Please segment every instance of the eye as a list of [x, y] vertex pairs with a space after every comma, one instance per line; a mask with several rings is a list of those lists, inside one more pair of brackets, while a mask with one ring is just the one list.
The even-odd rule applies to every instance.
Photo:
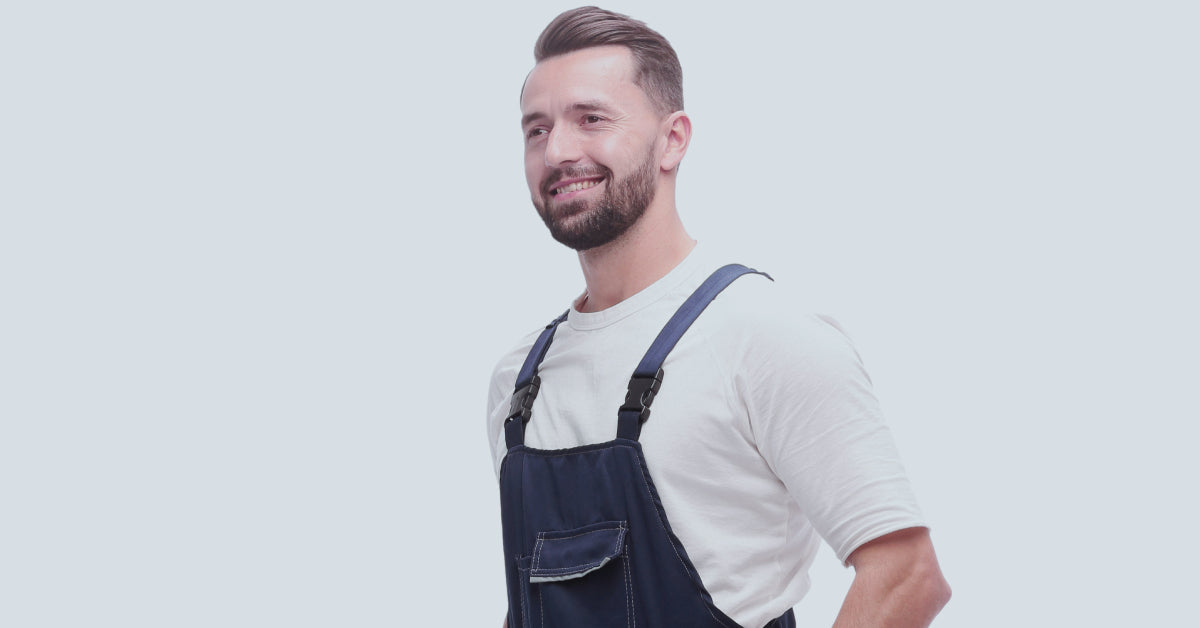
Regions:
[[603, 119], [601, 116], [593, 114], [587, 114], [583, 119], [586, 124], [593, 124], [601, 122]]
[[528, 130], [525, 135], [527, 140], [531, 140], [545, 134], [548, 131], [542, 127], [535, 127]]

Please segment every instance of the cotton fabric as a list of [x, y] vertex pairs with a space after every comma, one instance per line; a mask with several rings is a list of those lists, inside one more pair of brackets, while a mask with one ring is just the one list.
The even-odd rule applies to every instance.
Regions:
[[[831, 318], [796, 311], [789, 289], [755, 275], [738, 279], [715, 300], [683, 337], [665, 362], [663, 384], [640, 438], [650, 472], [669, 520], [717, 607], [744, 626], [760, 626], [798, 603], [809, 588], [808, 569], [823, 537], [843, 562], [861, 544], [896, 530], [925, 525], [861, 360], [847, 337]], [[558, 449], [608, 441], [615, 437], [617, 409], [624, 399], [629, 376], [658, 332], [679, 306], [721, 263], [698, 247], [682, 263], [654, 284], [609, 309], [591, 314], [570, 310], [540, 368], [542, 385], [526, 429], [525, 444], [540, 449]], [[497, 474], [506, 450], [502, 426], [518, 371], [536, 336], [534, 331], [498, 362], [490, 384], [488, 429]]]

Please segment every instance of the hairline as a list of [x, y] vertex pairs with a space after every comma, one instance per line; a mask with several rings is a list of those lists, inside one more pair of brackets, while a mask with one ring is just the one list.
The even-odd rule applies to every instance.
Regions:
[[579, 48], [545, 56], [535, 61], [535, 65], [527, 74], [522, 84], [519, 94], [519, 105], [523, 98], [524, 90], [532, 73], [538, 66], [547, 61], [574, 53], [599, 48], [622, 48], [628, 52], [632, 63], [630, 80], [642, 93], [653, 110], [663, 119], [676, 111], [666, 100], [653, 96], [641, 79], [644, 73], [644, 66], [636, 51], [632, 46], [624, 43], [604, 43], [584, 46]]

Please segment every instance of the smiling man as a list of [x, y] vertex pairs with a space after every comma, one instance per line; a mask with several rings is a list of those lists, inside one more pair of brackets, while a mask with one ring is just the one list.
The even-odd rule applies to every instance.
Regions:
[[927, 626], [949, 598], [924, 522], [858, 355], [834, 321], [794, 311], [787, 293], [755, 270], [719, 261], [716, 251], [704, 250], [687, 234], [675, 205], [675, 182], [693, 130], [683, 107], [681, 67], [669, 42], [641, 22], [593, 6], [560, 14], [542, 33], [521, 96], [526, 176], [534, 205], [554, 238], [577, 251], [586, 288], [565, 313], [529, 336], [496, 364], [489, 396], [489, 433], [500, 483], [510, 626], [772, 626], [795, 626], [791, 609], [809, 589], [808, 570], [822, 538], [856, 574], [834, 626]]
[[[577, 251], [594, 250], [619, 238], [639, 221], [655, 198], [661, 164], [656, 163], [654, 142], [664, 124], [672, 133], [674, 156], [681, 158], [690, 129], [686, 115], [666, 112], [660, 103], [649, 101], [639, 87], [631, 81], [633, 60], [631, 50], [622, 46], [601, 46], [545, 59], [527, 81], [523, 101], [522, 125], [527, 145], [526, 172], [534, 203], [554, 238]], [[578, 119], [552, 133], [563, 115]], [[621, 169], [619, 176], [614, 173], [613, 166]]]

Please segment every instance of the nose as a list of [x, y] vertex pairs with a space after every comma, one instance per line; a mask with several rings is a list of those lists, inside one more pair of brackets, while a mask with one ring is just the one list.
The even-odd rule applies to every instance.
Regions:
[[581, 147], [576, 134], [569, 128], [564, 125], [556, 125], [550, 130], [547, 140], [545, 154], [545, 162], [548, 167], [557, 167], [561, 165], [579, 161], [581, 157]]

